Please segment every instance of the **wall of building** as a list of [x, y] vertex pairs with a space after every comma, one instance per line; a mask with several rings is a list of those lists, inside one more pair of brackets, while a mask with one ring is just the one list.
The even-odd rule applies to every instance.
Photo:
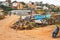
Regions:
[[24, 7], [25, 6], [21, 3], [18, 3], [17, 9], [23, 9]]

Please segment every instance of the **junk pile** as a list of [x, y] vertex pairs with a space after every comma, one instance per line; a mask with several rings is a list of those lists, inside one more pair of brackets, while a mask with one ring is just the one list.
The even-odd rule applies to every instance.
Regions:
[[31, 29], [38, 26], [38, 27], [42, 25], [39, 25], [36, 24], [40, 24], [45, 25], [43, 24], [48, 24], [48, 21], [44, 19], [49, 18], [50, 20], [51, 15], [49, 14], [46, 15], [38, 15], [30, 16], [32, 15], [25, 16], [21, 16], [21, 18], [14, 24], [13, 24], [12, 28], [17, 29], [15, 30], [19, 29], [23, 30], [24, 29]]
[[22, 30], [26, 30], [24, 29], [29, 30], [30, 30], [34, 27], [33, 23], [28, 20], [25, 20], [27, 19], [23, 17], [23, 19], [21, 18], [14, 24], [13, 24], [11, 28], [18, 30], [18, 29]]

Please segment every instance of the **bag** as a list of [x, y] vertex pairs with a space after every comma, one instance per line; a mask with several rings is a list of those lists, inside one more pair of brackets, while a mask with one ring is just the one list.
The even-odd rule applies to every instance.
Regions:
[[57, 25], [57, 27], [53, 32], [52, 37], [55, 38], [56, 38], [57, 35], [59, 31], [59, 27]]

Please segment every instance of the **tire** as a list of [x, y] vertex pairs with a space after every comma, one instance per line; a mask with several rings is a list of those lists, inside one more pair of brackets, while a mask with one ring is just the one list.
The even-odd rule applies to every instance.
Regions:
[[55, 38], [56, 38], [57, 34], [53, 33], [52, 37]]
[[59, 31], [59, 27], [57, 27], [53, 32], [52, 37], [55, 38], [56, 38], [57, 35]]

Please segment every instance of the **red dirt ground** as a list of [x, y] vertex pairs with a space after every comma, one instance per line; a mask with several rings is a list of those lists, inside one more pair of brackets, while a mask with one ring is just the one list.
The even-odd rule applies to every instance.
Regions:
[[12, 16], [8, 16], [8, 17], [2, 20], [0, 20], [0, 40], [60, 40], [60, 31], [59, 33], [57, 37], [58, 38], [52, 38], [52, 36], [51, 36], [54, 29], [56, 28], [55, 25], [49, 25], [44, 27], [36, 28], [32, 30], [20, 30], [16, 31], [16, 30], [10, 28], [10, 26], [16, 22], [18, 20], [19, 16], [13, 15]]

